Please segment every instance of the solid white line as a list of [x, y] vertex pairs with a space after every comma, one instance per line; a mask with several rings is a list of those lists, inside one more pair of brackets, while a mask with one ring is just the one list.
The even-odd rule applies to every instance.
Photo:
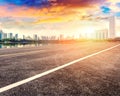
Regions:
[[0, 88], [0, 93], [1, 93], [14, 88], [18, 86], [22, 85], [29, 82], [39, 78], [49, 74], [61, 69], [65, 68], [66, 67], [74, 64], [83, 60], [84, 60], [88, 58], [96, 55], [104, 52], [110, 50], [119, 46], [120, 46], [120, 44], [116, 45], [112, 47], [106, 49], [93, 54], [83, 57], [68, 63], [58, 67], [52, 69], [42, 73], [36, 75], [31, 77], [17, 82], [4, 87]]

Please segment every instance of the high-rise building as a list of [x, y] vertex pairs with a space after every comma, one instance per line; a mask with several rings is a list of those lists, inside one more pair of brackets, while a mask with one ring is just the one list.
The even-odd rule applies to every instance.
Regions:
[[18, 37], [18, 34], [15, 34], [15, 38], [17, 41]]
[[13, 39], [13, 33], [8, 33], [8, 37], [9, 39]]
[[7, 33], [3, 33], [3, 39], [7, 39]]
[[109, 17], [109, 38], [115, 38], [115, 18], [116, 17], [113, 16]]
[[108, 29], [104, 29], [103, 31], [104, 35], [104, 39], [108, 39], [109, 38], [108, 33]]
[[0, 30], [0, 40], [4, 39], [3, 38], [3, 32], [4, 31]]
[[38, 40], [38, 35], [36, 34], [34, 34], [33, 38], [34, 40]]
[[23, 37], [24, 41], [26, 38], [24, 34]]
[[95, 34], [95, 39], [100, 40], [108, 39], [108, 30], [106, 29], [101, 29], [103, 30], [98, 30], [95, 32], [96, 36]]
[[49, 37], [47, 36], [41, 36], [41, 40], [49, 40]]

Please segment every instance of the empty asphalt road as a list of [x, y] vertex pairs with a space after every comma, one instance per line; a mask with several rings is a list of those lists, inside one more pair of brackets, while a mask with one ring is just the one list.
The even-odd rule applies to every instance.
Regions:
[[[119, 46], [115, 48], [84, 60], [76, 63], [63, 69], [57, 71], [37, 79], [17, 87], [4, 92], [0, 93], [0, 96], [120, 96], [120, 46]], [[72, 61], [86, 56], [97, 52], [111, 47], [120, 44], [120, 42], [80, 42], [82, 43], [70, 44], [53, 44], [36, 47], [17, 48], [7, 49], [0, 49], [0, 88], [1, 88], [10, 84], [17, 82], [35, 75], [57, 67]]]

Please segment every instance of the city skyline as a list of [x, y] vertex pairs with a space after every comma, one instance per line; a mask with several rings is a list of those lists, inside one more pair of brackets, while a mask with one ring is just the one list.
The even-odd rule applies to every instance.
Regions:
[[[13, 33], [8, 33], [8, 34], [3, 32], [1, 29], [0, 34], [0, 40], [9, 38], [11, 39], [15, 38], [16, 40], [19, 39], [38, 40], [60, 40], [75, 39], [96, 39], [100, 40], [107, 39], [113, 39], [117, 37], [116, 32], [116, 23], [115, 16], [109, 16], [111, 17], [107, 17], [106, 20], [108, 20], [109, 24], [108, 22], [108, 29], [107, 27], [104, 29], [98, 29], [100, 30], [93, 28], [95, 27], [90, 27], [86, 30], [83, 31], [83, 33], [80, 29], [79, 31], [76, 36], [76, 34], [74, 34], [70, 36], [70, 34], [69, 34], [65, 36], [65, 34], [59, 34], [57, 37], [55, 34], [50, 36], [48, 35], [43, 36], [42, 34], [41, 36], [38, 34], [33, 34], [32, 38], [31, 35], [25, 36], [27, 35], [22, 35], [22, 37], [19, 36], [18, 38], [18, 34], [15, 34], [15, 36], [13, 36]], [[103, 17], [102, 19], [104, 19]]]
[[111, 32], [110, 34], [111, 31], [108, 31], [111, 29], [104, 29], [100, 30], [97, 30], [92, 32], [91, 30], [91, 34], [88, 34], [84, 32], [83, 33], [81, 32], [77, 37], [74, 33], [74, 35], [69, 35], [59, 34], [58, 36], [52, 35], [51, 36], [47, 35], [43, 35], [33, 34], [32, 36], [28, 35], [22, 35], [22, 38], [19, 34], [9, 33], [5, 33], [4, 31], [0, 30], [0, 40], [9, 39], [13, 39], [18, 40], [22, 39], [29, 40], [66, 40], [81, 39], [88, 39], [99, 40], [103, 40], [112, 39], [113, 38], [114, 40], [114, 34], [111, 38], [110, 36]]

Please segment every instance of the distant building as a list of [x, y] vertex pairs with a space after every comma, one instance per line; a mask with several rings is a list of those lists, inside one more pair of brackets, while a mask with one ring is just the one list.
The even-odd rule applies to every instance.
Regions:
[[103, 30], [104, 36], [103, 37], [104, 39], [108, 39], [109, 38], [109, 34], [107, 33], [109, 33], [107, 29], [105, 29]]
[[4, 39], [3, 38], [3, 32], [4, 31], [0, 30], [0, 40]]
[[8, 37], [9, 39], [13, 39], [13, 33], [8, 33]]
[[3, 39], [7, 39], [7, 33], [3, 33]]
[[25, 41], [26, 38], [24, 34], [22, 39], [24, 39]]
[[38, 40], [38, 35], [36, 34], [34, 34], [33, 37], [34, 40]]
[[15, 40], [18, 40], [18, 34], [15, 34]]
[[49, 40], [49, 37], [47, 36], [41, 36], [41, 39], [44, 40]]
[[94, 39], [101, 40], [108, 39], [109, 38], [108, 31], [107, 29], [102, 29], [104, 30], [98, 30], [95, 32], [95, 36]]
[[38, 35], [38, 40], [40, 40], [40, 37]]

